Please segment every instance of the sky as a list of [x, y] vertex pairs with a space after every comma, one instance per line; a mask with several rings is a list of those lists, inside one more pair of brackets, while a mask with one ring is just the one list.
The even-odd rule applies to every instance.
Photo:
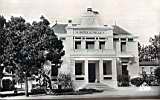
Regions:
[[138, 40], [142, 45], [144, 44], [145, 45], [149, 43], [149, 38], [152, 37], [160, 32], [160, 0], [0, 0], [0, 15], [4, 15], [3, 16], [8, 19], [12, 16], [21, 16], [25, 18], [26, 20], [31, 22], [34, 20], [39, 20], [40, 16], [43, 15], [53, 24], [54, 24], [56, 20], [60, 23], [66, 23], [71, 19], [76, 21], [79, 17], [88, 7], [92, 7], [92, 8], [100, 13], [101, 21], [103, 24], [112, 25], [116, 23], [116, 24], [125, 29], [129, 32], [133, 33], [135, 35], [139, 36]]

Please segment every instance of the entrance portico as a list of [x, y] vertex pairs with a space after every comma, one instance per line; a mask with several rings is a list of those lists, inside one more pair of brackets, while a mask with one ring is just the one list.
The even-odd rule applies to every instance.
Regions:
[[75, 70], [74, 69], [75, 73], [75, 80], [80, 81], [85, 81], [87, 83], [97, 83], [104, 82], [104, 80], [111, 80], [113, 79], [112, 76], [113, 71], [112, 68], [113, 70], [112, 66], [113, 64], [111, 58], [110, 60], [98, 59], [91, 60], [89, 59], [78, 59], [80, 60], [75, 59], [75, 68], [74, 66]]

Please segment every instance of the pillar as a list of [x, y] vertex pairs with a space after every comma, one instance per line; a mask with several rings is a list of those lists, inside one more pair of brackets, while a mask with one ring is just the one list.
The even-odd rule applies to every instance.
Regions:
[[104, 60], [100, 59], [99, 64], [99, 70], [100, 82], [104, 81], [103, 80], [103, 61]]
[[99, 66], [99, 62], [100, 61], [96, 62], [96, 78], [98, 84], [100, 81], [100, 75]]
[[99, 49], [99, 41], [97, 39], [95, 42], [95, 49]]
[[88, 84], [88, 60], [86, 58], [85, 63], [85, 80]]
[[112, 63], [112, 79], [114, 83], [113, 84], [114, 87], [118, 86], [117, 85], [117, 69], [116, 62], [116, 58], [113, 58]]
[[83, 38], [81, 41], [81, 49], [83, 49], [83, 51], [86, 47], [86, 42]]
[[67, 70], [71, 71], [72, 75], [70, 76], [72, 76], [72, 80], [75, 80], [75, 61], [76, 60], [72, 59], [70, 61], [70, 68], [72, 68]]

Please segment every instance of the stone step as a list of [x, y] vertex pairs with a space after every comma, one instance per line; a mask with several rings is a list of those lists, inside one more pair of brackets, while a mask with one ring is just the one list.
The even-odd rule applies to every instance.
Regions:
[[115, 89], [105, 84], [99, 83], [89, 83], [82, 88], [91, 89], [105, 90], [113, 90]]

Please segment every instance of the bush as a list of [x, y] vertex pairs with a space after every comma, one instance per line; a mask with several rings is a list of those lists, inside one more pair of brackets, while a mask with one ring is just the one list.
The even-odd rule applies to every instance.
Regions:
[[74, 92], [74, 90], [70, 88], [71, 89], [53, 89], [52, 92], [57, 93], [61, 93], [70, 92]]
[[124, 86], [122, 87], [129, 86], [130, 78], [128, 75], [119, 75], [117, 81], [118, 79], [118, 86]]
[[83, 89], [79, 89], [80, 92], [87, 92], [91, 93], [96, 92], [103, 92], [103, 90], [92, 89], [88, 89], [84, 88]]
[[2, 83], [3, 87], [2, 90], [5, 91], [10, 91], [14, 89], [14, 85], [12, 81], [9, 79], [4, 79], [3, 81], [2, 79]]
[[137, 86], [138, 87], [143, 84], [144, 80], [143, 78], [137, 77], [132, 79], [131, 80], [131, 84]]
[[73, 83], [71, 79], [71, 75], [69, 74], [64, 74], [60, 73], [58, 76], [58, 88], [61, 89], [74, 89]]
[[150, 86], [156, 85], [155, 84], [155, 80], [156, 80], [154, 76], [152, 75], [147, 76], [145, 79], [144, 77], [144, 82], [145, 82]]
[[31, 90], [31, 93], [34, 94], [42, 94], [46, 93], [46, 90], [43, 88], [35, 88]]

